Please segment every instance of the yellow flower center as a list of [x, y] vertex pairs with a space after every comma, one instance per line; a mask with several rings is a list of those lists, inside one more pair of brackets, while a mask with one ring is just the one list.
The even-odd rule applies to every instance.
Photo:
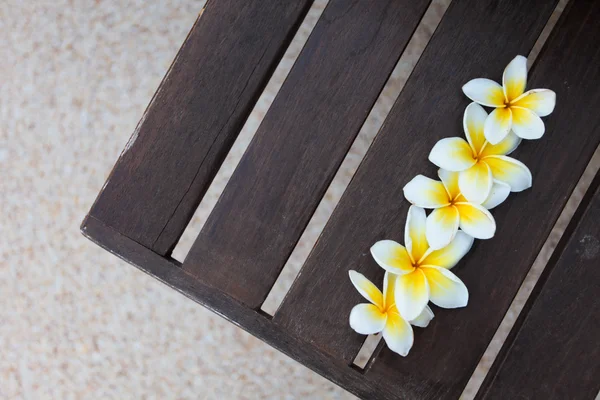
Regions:
[[427, 253], [427, 252], [420, 257], [422, 258], [418, 260], [412, 263], [412, 264], [415, 269], [415, 270], [420, 268], [422, 263], [424, 260]]
[[482, 155], [484, 150], [488, 144], [487, 140], [486, 140], [478, 151], [474, 150], [473, 151], [473, 158], [476, 162], [475, 164], [479, 163], [482, 159], [484, 157], [480, 156]]
[[504, 103], [504, 108], [509, 108], [509, 109], [511, 108], [513, 103], [515, 103], [516, 98], [511, 100], [505, 100]]
[[381, 314], [387, 314], [392, 311], [392, 308], [396, 307], [395, 302], [391, 304], [385, 304], [386, 302], [385, 300], [383, 305], [377, 307], [380, 309]]
[[450, 202], [449, 206], [454, 206], [457, 204], [455, 203], [463, 202], [465, 201], [462, 195], [463, 194], [459, 192], [454, 198], [450, 199]]

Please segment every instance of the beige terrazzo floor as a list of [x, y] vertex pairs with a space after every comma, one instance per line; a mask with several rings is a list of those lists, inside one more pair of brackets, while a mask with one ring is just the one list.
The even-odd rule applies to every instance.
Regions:
[[[79, 225], [204, 3], [192, 0], [151, 1], [84, 0], [6, 0], [0, 3], [0, 216], [0, 396], [4, 399], [194, 399], [329, 399], [354, 397], [215, 315], [90, 243], [79, 232]], [[280, 300], [354, 170], [449, 0], [436, 1], [402, 60], [355, 146], [282, 276], [278, 291], [269, 299], [271, 308]], [[318, 0], [236, 145], [175, 254], [181, 260], [249, 140], [325, 3]]]

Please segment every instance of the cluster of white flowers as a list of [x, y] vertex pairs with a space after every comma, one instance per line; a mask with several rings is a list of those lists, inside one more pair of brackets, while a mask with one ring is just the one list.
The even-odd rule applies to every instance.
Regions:
[[[521, 162], [509, 156], [519, 145], [522, 139], [537, 139], [543, 136], [545, 128], [540, 117], [549, 115], [555, 107], [556, 95], [549, 89], [536, 89], [525, 92], [527, 77], [526, 57], [517, 56], [505, 67], [502, 85], [488, 79], [473, 79], [463, 86], [463, 92], [474, 102], [467, 106], [464, 113], [463, 124], [466, 140], [460, 137], [445, 138], [436, 143], [429, 155], [429, 160], [438, 167], [438, 181], [419, 174], [404, 186], [404, 195], [411, 204], [406, 220], [404, 246], [392, 240], [379, 241], [372, 246], [371, 253], [378, 265], [385, 269], [383, 293], [363, 275], [355, 271], [350, 271], [350, 278], [356, 289], [372, 304], [358, 304], [350, 312], [350, 325], [359, 334], [376, 334], [382, 332], [389, 349], [403, 356], [407, 355], [413, 345], [413, 331], [411, 325], [426, 327], [434, 315], [428, 305], [429, 301], [441, 308], [456, 308], [467, 306], [469, 294], [463, 282], [451, 270], [470, 249], [475, 239], [491, 239], [495, 234], [496, 224], [490, 210], [503, 202], [511, 192], [520, 192], [532, 186], [531, 171]], [[495, 108], [489, 115], [482, 106]], [[433, 210], [426, 216], [425, 208]]]

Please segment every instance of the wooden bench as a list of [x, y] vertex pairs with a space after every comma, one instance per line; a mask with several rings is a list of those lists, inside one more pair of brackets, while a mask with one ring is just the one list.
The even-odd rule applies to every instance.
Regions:
[[[600, 1], [571, 0], [530, 71], [530, 87], [549, 87], [557, 93], [557, 110], [545, 121], [547, 133], [542, 140], [522, 144], [517, 155], [534, 173], [533, 189], [514, 195], [494, 212], [499, 227], [493, 241], [478, 242], [455, 271], [471, 290], [468, 308], [440, 311], [428, 329], [416, 331], [415, 345], [406, 359], [380, 345], [364, 369], [352, 364], [365, 339], [348, 327], [348, 314], [361, 297], [348, 281], [349, 268], [379, 280], [384, 273], [368, 255], [368, 248], [379, 239], [401, 237], [409, 203], [403, 200], [402, 186], [418, 173], [436, 175], [426, 155], [439, 138], [462, 135], [462, 113], [468, 101], [459, 88], [471, 78], [500, 76], [504, 67], [516, 54], [528, 54], [557, 4], [555, 0], [453, 0], [287, 296], [273, 316], [261, 311], [262, 305], [430, 3], [426, 0], [330, 1], [183, 264], [170, 255], [309, 8], [311, 0], [211, 0], [200, 15], [81, 227], [91, 240], [239, 326], [346, 389], [363, 398], [458, 399], [600, 141]], [[596, 179], [478, 395], [482, 398], [591, 398], [600, 390], [599, 255], [600, 196]]]

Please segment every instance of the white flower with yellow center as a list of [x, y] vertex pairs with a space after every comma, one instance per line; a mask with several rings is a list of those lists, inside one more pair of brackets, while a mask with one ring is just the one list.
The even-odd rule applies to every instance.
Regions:
[[465, 110], [463, 124], [467, 141], [458, 137], [445, 138], [437, 142], [429, 156], [429, 160], [440, 168], [450, 171], [459, 172], [458, 186], [461, 192], [468, 201], [479, 204], [485, 201], [489, 196], [495, 181], [507, 184], [512, 192], [519, 192], [532, 186], [532, 176], [530, 171], [522, 162], [506, 156], [517, 148], [521, 139], [512, 132], [495, 145], [487, 141], [484, 135], [484, 124], [489, 115], [478, 103], [471, 103]]
[[554, 91], [546, 89], [533, 89], [524, 93], [527, 80], [527, 73], [526, 58], [522, 56], [516, 56], [508, 65], [503, 72], [502, 86], [491, 80], [483, 78], [474, 79], [465, 84], [462, 89], [466, 96], [472, 100], [484, 106], [496, 108], [486, 120], [484, 131], [486, 139], [492, 144], [496, 144], [502, 141], [512, 129], [516, 135], [524, 139], [537, 139], [543, 136], [545, 129], [544, 124], [540, 117], [548, 116], [555, 109], [556, 95]]
[[425, 234], [426, 217], [425, 212], [422, 208], [411, 206], [408, 212], [405, 230], [405, 247], [391, 240], [385, 240], [375, 243], [371, 248], [371, 253], [377, 263], [388, 272], [398, 275], [396, 285], [395, 296], [396, 306], [403, 318], [407, 320], [412, 320], [421, 314], [429, 301], [442, 308], [454, 308], [467, 306], [468, 300], [468, 290], [462, 281], [450, 271], [470, 249], [474, 239], [463, 232], [458, 232], [450, 244], [442, 249], [434, 250], [429, 247]]
[[412, 204], [423, 208], [434, 209], [426, 219], [425, 234], [429, 247], [436, 250], [441, 249], [450, 243], [457, 233], [459, 228], [472, 237], [479, 239], [489, 239], [494, 236], [496, 228], [495, 220], [484, 204], [477, 204], [469, 201], [461, 194], [458, 183], [458, 174], [440, 168], [438, 172], [441, 182], [422, 175], [418, 175], [405, 185], [403, 189], [406, 199]]
[[416, 318], [408, 322], [401, 316], [395, 304], [396, 276], [388, 272], [385, 273], [383, 288], [383, 293], [370, 281], [364, 275], [352, 270], [349, 273], [351, 281], [360, 294], [372, 304], [363, 303], [355, 306], [350, 313], [350, 326], [358, 333], [367, 335], [382, 332], [387, 345], [391, 350], [403, 356], [407, 355], [413, 344], [414, 339], [411, 324], [420, 327], [427, 327], [430, 321], [435, 316], [429, 307], [425, 307]]

